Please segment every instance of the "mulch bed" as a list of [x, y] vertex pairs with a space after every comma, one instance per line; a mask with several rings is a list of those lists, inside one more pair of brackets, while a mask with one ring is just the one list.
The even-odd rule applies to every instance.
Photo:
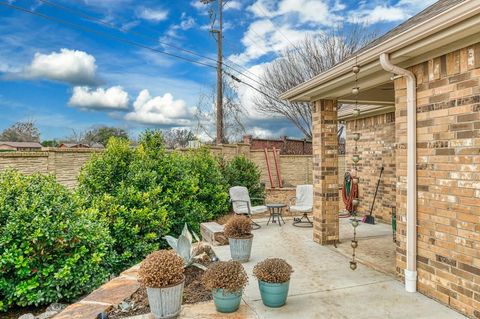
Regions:
[[5, 313], [0, 313], [0, 318], [3, 319], [16, 319], [20, 317], [20, 316], [24, 314], [31, 313], [35, 315], [38, 315], [44, 312], [46, 308], [46, 306], [35, 307], [33, 306], [31, 307], [16, 307], [9, 310]]
[[[186, 268], [184, 273], [185, 277], [185, 283], [183, 299], [183, 304], [190, 304], [212, 300], [212, 295], [210, 290], [206, 289], [201, 280], [204, 270], [198, 268], [191, 265], [190, 267]], [[108, 319], [114, 319], [123, 318], [137, 315], [150, 313], [150, 310], [146, 291], [145, 287], [141, 287], [128, 299], [113, 309], [108, 314]], [[206, 266], [210, 262], [201, 262]]]

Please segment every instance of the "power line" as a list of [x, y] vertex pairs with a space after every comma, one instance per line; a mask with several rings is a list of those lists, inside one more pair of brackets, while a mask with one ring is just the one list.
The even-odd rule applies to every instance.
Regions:
[[[178, 46], [173, 45], [169, 43], [160, 41], [155, 37], [147, 35], [134, 31], [129, 30], [122, 27], [119, 28], [113, 24], [103, 21], [103, 20], [88, 14], [80, 10], [71, 8], [48, 0], [37, 0], [48, 5], [70, 13], [80, 17], [100, 24], [115, 30], [149, 39], [152, 39], [165, 46], [167, 46], [210, 61], [217, 63], [217, 60], [200, 54], [194, 51], [182, 48]], [[262, 84], [252, 79], [245, 75], [240, 71], [233, 67], [225, 63], [222, 64], [235, 71], [256, 82], [262, 86]], [[256, 75], [251, 72], [247, 69], [239, 65], [228, 59], [226, 60], [235, 65], [244, 69], [251, 74]], [[229, 3], [228, 2], [224, 4], [224, 6]], [[168, 52], [162, 51], [166, 53]]]
[[45, 0], [37, 0], [48, 5], [73, 14], [85, 19], [95, 22], [115, 30], [149, 39], [152, 39], [162, 45], [170, 47], [204, 59], [210, 60], [216, 63], [217, 60], [200, 54], [194, 51], [190, 50], [165, 42], [161, 41], [157, 38], [152, 36], [147, 35], [121, 27], [120, 28], [111, 23], [106, 22], [98, 18], [88, 14], [80, 10], [74, 9], [51, 1]]
[[30, 14], [52, 21], [62, 24], [68, 25], [72, 27], [101, 36], [108, 38], [114, 41], [127, 44], [159, 53], [163, 54], [183, 60], [192, 63], [215, 69], [217, 68], [212, 65], [178, 55], [171, 53], [158, 49], [136, 42], [108, 34], [104, 32], [99, 31], [76, 24], [69, 21], [64, 20], [56, 18], [33, 11], [29, 10], [28, 9], [3, 2], [0, 2], [0, 5], [7, 7], [26, 13]]
[[243, 84], [251, 88], [261, 94], [267, 96], [267, 97], [276, 101], [286, 106], [288, 106], [286, 103], [281, 100], [266, 93], [260, 90], [248, 83], [243, 81], [237, 77], [225, 71], [223, 72], [230, 77], [235, 81], [239, 83]]
[[[150, 47], [146, 45], [136, 42], [121, 38], [99, 31], [82, 26], [71, 22], [46, 15], [4, 2], [0, 2], [0, 5], [14, 9], [19, 11], [37, 16], [47, 20], [53, 21], [60, 24], [64, 24], [72, 27], [78, 29], [108, 38], [114, 41], [153, 51], [154, 52], [163, 54], [183, 60], [192, 63], [211, 68], [218, 69], [215, 66], [205, 63], [174, 54], [165, 51]], [[264, 92], [261, 91], [250, 84], [244, 81], [243, 81], [229, 73], [226, 73], [233, 79], [238, 82], [246, 85], [258, 92], [278, 101], [282, 103], [282, 102]], [[265, 85], [234, 68], [224, 63], [222, 64], [237, 72], [246, 78], [257, 83], [262, 86]], [[217, 60], [209, 58], [214, 61], [218, 61]]]

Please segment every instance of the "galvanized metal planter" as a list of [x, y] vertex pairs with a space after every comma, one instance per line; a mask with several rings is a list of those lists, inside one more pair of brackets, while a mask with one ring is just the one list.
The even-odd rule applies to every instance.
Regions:
[[163, 288], [147, 288], [147, 293], [150, 309], [152, 314], [155, 319], [160, 319], [175, 318], [180, 314], [183, 295], [184, 286], [185, 278], [181, 283], [167, 287]]
[[265, 306], [275, 308], [285, 305], [288, 294], [289, 286], [290, 281], [283, 283], [270, 283], [259, 280], [258, 283], [261, 296], [263, 302]]
[[217, 311], [223, 313], [231, 313], [236, 311], [239, 307], [241, 302], [242, 290], [235, 292], [226, 292], [222, 289], [216, 289], [212, 291], [215, 306]]
[[253, 239], [253, 233], [250, 238], [228, 238], [230, 247], [231, 256], [233, 260], [243, 262], [247, 262], [250, 258]]

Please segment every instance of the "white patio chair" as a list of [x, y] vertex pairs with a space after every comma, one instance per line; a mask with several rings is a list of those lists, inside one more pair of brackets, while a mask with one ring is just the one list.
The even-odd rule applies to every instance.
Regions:
[[[229, 189], [230, 199], [233, 209], [234, 213], [240, 215], [246, 215], [251, 218], [253, 215], [261, 213], [267, 212], [268, 210], [267, 206], [263, 205], [256, 206], [252, 206], [251, 199], [264, 201], [264, 199], [260, 198], [250, 198], [247, 188], [242, 186], [236, 186]], [[262, 227], [256, 223], [252, 219], [252, 223], [255, 229]]]
[[296, 196], [290, 199], [289, 207], [289, 211], [295, 213], [302, 213], [302, 217], [298, 217], [294, 218], [293, 225], [299, 227], [313, 227], [313, 222], [309, 219], [308, 214], [313, 212], [313, 185], [298, 185], [296, 188]]

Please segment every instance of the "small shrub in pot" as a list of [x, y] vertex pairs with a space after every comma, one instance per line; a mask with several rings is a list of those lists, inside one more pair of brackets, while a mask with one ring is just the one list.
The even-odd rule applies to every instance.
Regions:
[[231, 217], [228, 221], [224, 226], [224, 234], [229, 240], [231, 255], [232, 259], [242, 262], [247, 262], [250, 258], [253, 238], [251, 221], [248, 217], [236, 215]]
[[253, 272], [254, 275], [258, 280], [261, 297], [264, 304], [269, 307], [274, 307], [274, 308], [283, 306], [286, 302], [291, 274], [293, 272], [292, 268], [285, 260], [278, 258], [269, 258], [260, 262], [254, 267]]
[[224, 313], [230, 313], [236, 311], [239, 307], [243, 291], [248, 281], [247, 275], [242, 265], [237, 261], [219, 261], [209, 266], [203, 276], [203, 282], [205, 286], [212, 291], [214, 301], [217, 311]]
[[166, 318], [175, 318], [180, 312], [181, 308], [184, 284], [185, 278], [183, 274], [184, 268], [183, 259], [173, 251], [169, 250], [162, 250], [151, 253], [143, 262], [140, 267], [139, 275], [143, 285], [147, 288], [147, 294], [152, 315], [155, 319]]

